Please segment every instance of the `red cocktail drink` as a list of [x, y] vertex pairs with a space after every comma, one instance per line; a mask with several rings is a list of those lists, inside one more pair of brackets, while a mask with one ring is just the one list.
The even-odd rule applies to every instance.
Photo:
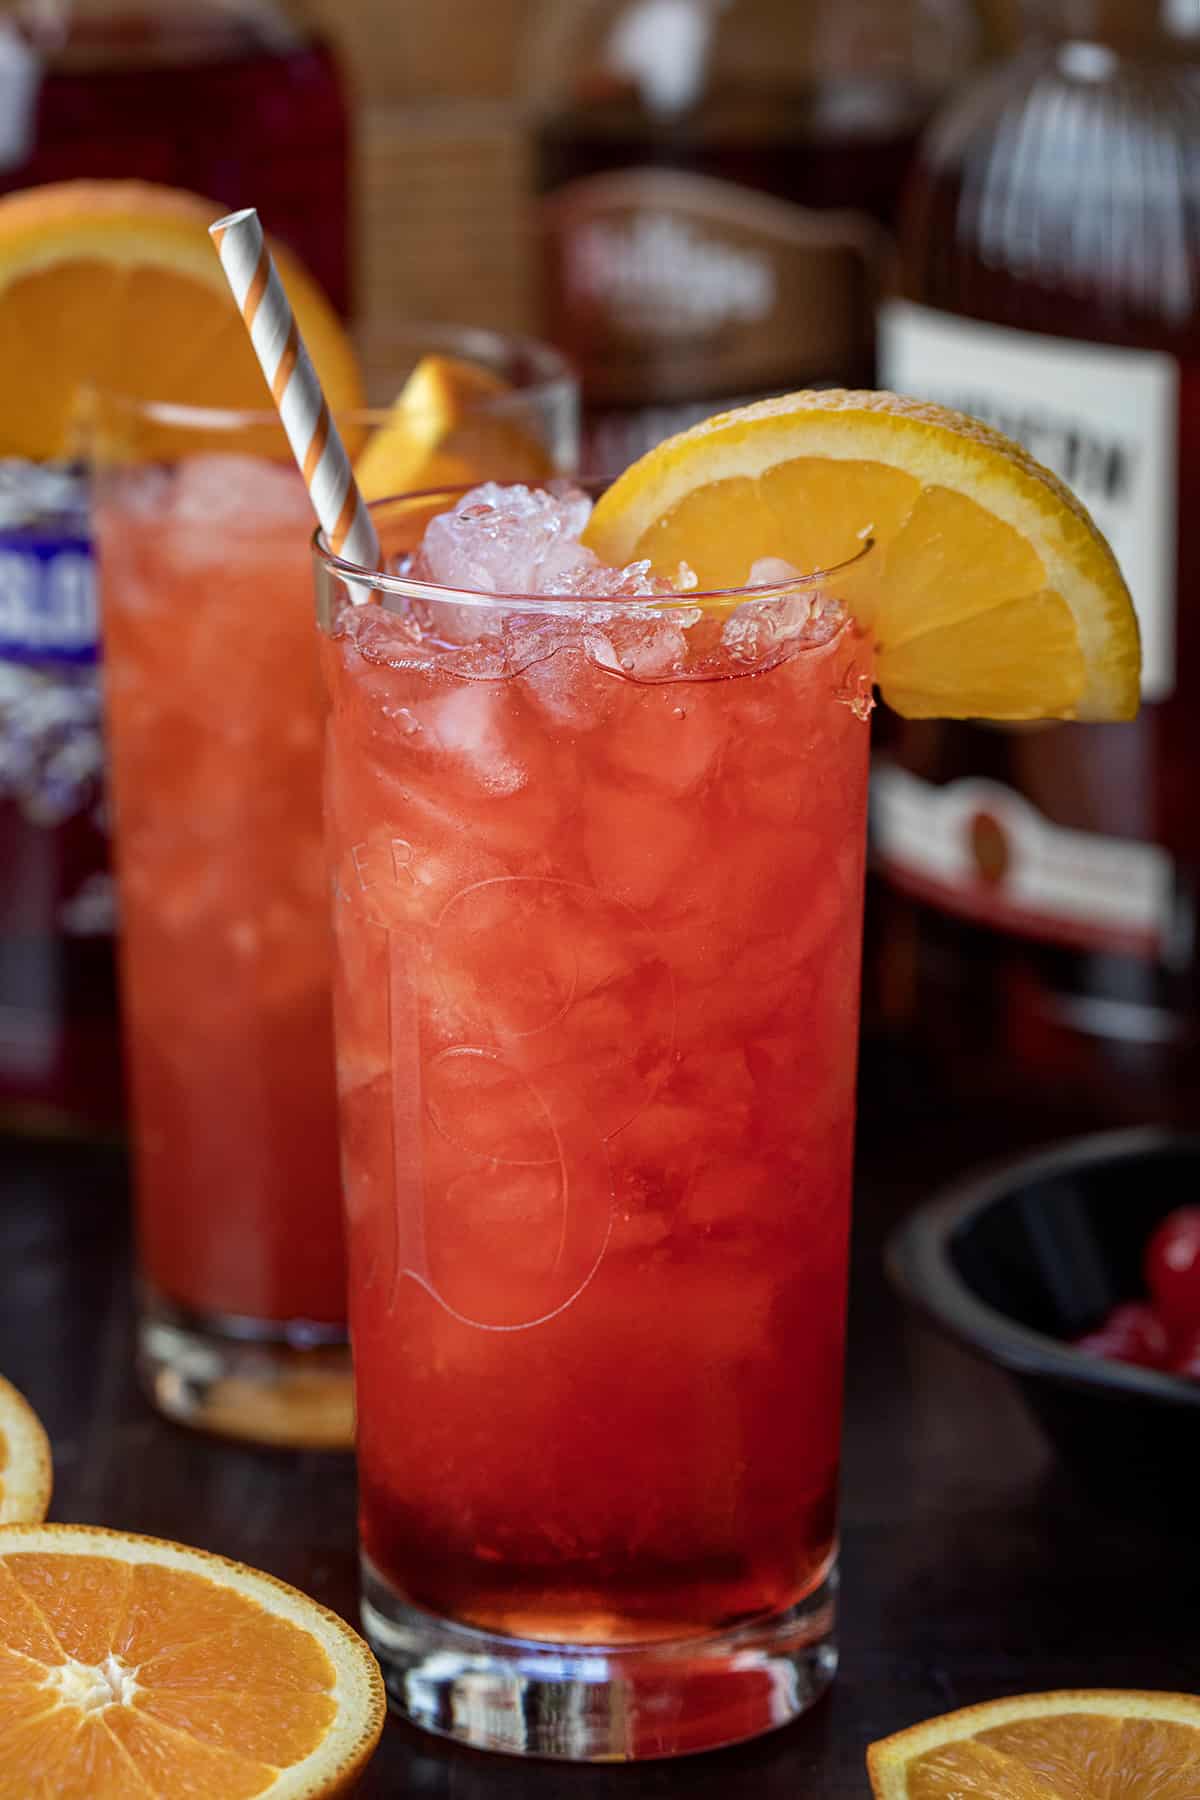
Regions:
[[[322, 695], [310, 612], [312, 507], [277, 414], [182, 408], [107, 394], [98, 401], [94, 440], [100, 472], [98, 513], [123, 936], [123, 974], [144, 1304], [140, 1339], [142, 1377], [160, 1407], [194, 1424], [280, 1442], [349, 1444], [352, 1428], [331, 1003], [332, 943], [321, 822]], [[340, 415], [341, 430], [364, 475], [381, 484], [439, 461], [467, 471], [550, 470], [571, 463], [575, 445], [575, 385], [558, 355], [531, 341], [449, 329], [396, 335], [392, 367], [410, 372], [396, 406]]]
[[[603, 576], [567, 569], [568, 598], [454, 592], [402, 578], [354, 578], [327, 561], [321, 571], [328, 697], [327, 821], [335, 874], [335, 985], [368, 1624], [411, 1715], [476, 1742], [570, 1754], [659, 1754], [744, 1736], [792, 1714], [828, 1676], [865, 832], [869, 654], [836, 602], [837, 579], [789, 580], [739, 596], [664, 595], [635, 572], [609, 599]], [[485, 1655], [525, 1687], [579, 1684], [591, 1709], [548, 1737], [523, 1704], [461, 1722]], [[411, 545], [442, 499], [380, 509], [385, 546]], [[511, 536], [498, 491], [478, 567], [499, 582]], [[551, 532], [530, 579], [567, 554]]]
[[[345, 1351], [332, 1348], [344, 1335], [345, 1301], [330, 998], [331, 949], [320, 825], [321, 703], [306, 600], [311, 510], [298, 472], [260, 456], [219, 451], [105, 473], [97, 512], [121, 914], [125, 1033], [131, 1082], [140, 1264], [148, 1292], [141, 1354], [152, 1392], [165, 1409], [227, 1431], [312, 1442], [349, 1439], [350, 1415]], [[198, 1340], [214, 1369], [213, 1378], [180, 1382], [173, 1346], [180, 1335]]]

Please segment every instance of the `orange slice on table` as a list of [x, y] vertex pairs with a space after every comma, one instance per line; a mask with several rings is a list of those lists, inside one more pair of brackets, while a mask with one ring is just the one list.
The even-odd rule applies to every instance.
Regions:
[[1076, 1800], [1194, 1800], [1200, 1793], [1200, 1697], [1120, 1690], [1080, 1690], [1027, 1695], [970, 1707], [928, 1721], [871, 1745], [867, 1765], [875, 1800]]
[[[145, 399], [182, 405], [272, 410], [271, 398], [207, 230], [228, 208], [192, 194], [137, 182], [76, 181], [29, 189], [0, 199], [0, 455], [46, 458], [75, 452], [80, 391], [89, 383]], [[353, 349], [332, 308], [296, 258], [274, 241], [271, 247], [309, 350], [334, 410], [361, 406], [363, 389]]]
[[350, 1792], [379, 1739], [385, 1716], [385, 1694], [377, 1665], [365, 1643], [341, 1619], [283, 1582], [223, 1558], [160, 1540], [89, 1527], [17, 1525], [0, 1527], [0, 1800], [26, 1800], [38, 1793], [64, 1800], [245, 1800], [309, 1800]]
[[618, 566], [645, 556], [668, 578], [682, 560], [692, 566], [704, 590], [741, 585], [757, 557], [778, 556], [804, 571], [836, 568], [872, 540], [872, 552], [834, 586], [875, 639], [877, 679], [887, 703], [907, 717], [1122, 719], [1135, 714], [1141, 664], [1138, 633], [1130, 597], [1110, 548], [1074, 495], [1014, 443], [963, 414], [887, 393], [816, 391], [793, 394], [720, 415], [658, 446], [626, 471], [600, 499], [584, 537], [604, 560]]
[[48, 1510], [52, 1488], [52, 1465], [49, 1441], [39, 1418], [22, 1394], [6, 1380], [0, 1376], [0, 1524], [41, 1521]]
[[516, 391], [491, 370], [461, 359], [431, 353], [418, 361], [385, 421], [379, 426], [356, 461], [355, 474], [368, 500], [427, 488], [468, 486], [489, 479], [517, 482], [538, 482], [553, 474], [551, 461], [533, 433], [505, 408], [504, 397]]

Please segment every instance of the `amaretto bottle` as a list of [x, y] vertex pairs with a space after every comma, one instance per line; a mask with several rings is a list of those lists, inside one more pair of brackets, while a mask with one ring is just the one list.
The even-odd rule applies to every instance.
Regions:
[[873, 378], [875, 300], [903, 179], [920, 130], [951, 82], [969, 66], [976, 40], [971, 0], [651, 0], [544, 0], [531, 35], [528, 60], [542, 202], [544, 330], [580, 368], [585, 408], [585, 462], [598, 474], [620, 468], [656, 440], [722, 405], [764, 393], [820, 383], [866, 384]]
[[1195, 956], [1200, 860], [1200, 611], [1194, 591], [1200, 571], [1200, 0], [1040, 0], [1030, 11], [1031, 37], [1013, 59], [980, 77], [936, 122], [921, 150], [907, 209], [899, 292], [882, 314], [881, 377], [889, 386], [965, 408], [1014, 435], [1076, 488], [1115, 547], [1138, 608], [1144, 647], [1144, 710], [1136, 725], [1005, 730], [970, 725], [912, 724], [900, 731], [873, 784], [876, 857], [890, 889], [881, 991], [898, 1018], [952, 1051], [955, 1070], [992, 1085], [1015, 1073], [1025, 1088], [1081, 1101], [1101, 1118], [1194, 1114], [1200, 1091], [1200, 993]]

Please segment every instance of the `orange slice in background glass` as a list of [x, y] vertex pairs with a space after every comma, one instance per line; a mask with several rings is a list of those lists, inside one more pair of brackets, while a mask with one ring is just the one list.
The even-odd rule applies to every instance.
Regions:
[[[491, 370], [461, 359], [431, 353], [417, 363], [386, 419], [375, 431], [356, 461], [355, 473], [364, 495], [370, 500], [429, 488], [469, 486], [482, 481], [539, 482], [553, 474], [550, 458], [529, 426], [518, 417], [518, 391]], [[506, 408], [506, 396], [515, 397]]]
[[385, 1718], [385, 1694], [377, 1665], [367, 1646], [343, 1620], [281, 1581], [225, 1559], [164, 1541], [88, 1527], [18, 1524], [0, 1527], [0, 1800], [26, 1800], [38, 1793], [64, 1800], [244, 1800], [309, 1800], [350, 1793], [378, 1740]]
[[49, 1441], [39, 1418], [17, 1389], [0, 1376], [0, 1524], [42, 1521], [49, 1506], [52, 1488], [52, 1465]]
[[1014, 1697], [955, 1711], [874, 1743], [868, 1753], [868, 1767], [875, 1800], [1054, 1800], [1195, 1800], [1200, 1794], [1200, 1697], [1121, 1690], [1075, 1690]]

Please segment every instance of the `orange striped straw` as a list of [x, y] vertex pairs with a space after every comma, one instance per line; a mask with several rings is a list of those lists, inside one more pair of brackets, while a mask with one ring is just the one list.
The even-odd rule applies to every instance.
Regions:
[[304, 478], [320, 525], [334, 554], [370, 569], [379, 569], [382, 559], [378, 537], [310, 358], [299, 333], [292, 309], [274, 264], [256, 210], [244, 209], [222, 218], [210, 227], [210, 233], [279, 413], [294, 456]]

